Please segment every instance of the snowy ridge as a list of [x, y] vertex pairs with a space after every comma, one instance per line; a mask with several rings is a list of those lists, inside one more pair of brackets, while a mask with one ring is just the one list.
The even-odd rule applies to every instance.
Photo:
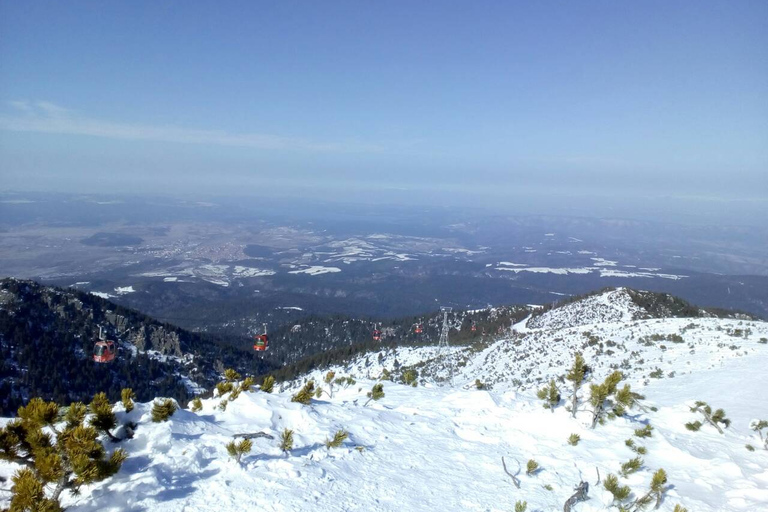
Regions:
[[590, 296], [579, 301], [561, 306], [533, 318], [528, 322], [527, 327], [534, 329], [538, 328], [557, 329], [582, 325], [600, 323], [628, 322], [637, 319], [647, 317], [646, 313], [641, 307], [634, 303], [626, 288], [619, 288], [601, 294]]

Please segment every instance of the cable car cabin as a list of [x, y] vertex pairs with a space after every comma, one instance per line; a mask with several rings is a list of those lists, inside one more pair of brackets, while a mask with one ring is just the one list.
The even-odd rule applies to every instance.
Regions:
[[98, 363], [108, 363], [114, 361], [116, 356], [116, 349], [114, 341], [99, 341], [94, 345], [93, 360]]
[[253, 349], [256, 351], [266, 351], [268, 347], [268, 337], [266, 333], [261, 335], [256, 335], [254, 338], [254, 342]]
[[415, 333], [418, 334], [422, 333], [423, 331], [422, 325], [416, 325], [415, 329]]
[[373, 340], [376, 341], [380, 341], [381, 337], [381, 331], [377, 329], [373, 331]]
[[476, 330], [476, 325], [473, 323], [472, 322], [471, 328], [471, 332], [475, 332]]

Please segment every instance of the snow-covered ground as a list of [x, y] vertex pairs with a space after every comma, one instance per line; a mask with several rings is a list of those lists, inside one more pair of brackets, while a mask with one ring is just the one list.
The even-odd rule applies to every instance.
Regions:
[[[581, 478], [590, 482], [589, 500], [575, 505], [573, 512], [616, 510], [611, 495], [596, 483], [597, 475], [618, 474], [621, 464], [637, 456], [625, 443], [628, 438], [647, 449], [640, 471], [620, 479], [636, 497], [646, 490], [654, 470], [664, 468], [670, 479], [660, 511], [672, 511], [677, 503], [697, 512], [768, 510], [768, 452], [749, 426], [752, 419], [768, 419], [765, 390], [768, 385], [768, 326], [766, 322], [710, 318], [641, 319], [644, 312], [620, 290], [599, 294], [521, 322], [503, 339], [471, 347], [452, 347], [446, 352], [455, 369], [453, 385], [437, 385], [428, 378], [446, 368], [436, 347], [403, 347], [365, 354], [334, 368], [336, 376], [351, 375], [357, 380], [350, 386], [334, 386], [333, 399], [326, 393], [306, 407], [290, 400], [302, 381], [276, 387], [275, 393], [246, 392], [221, 411], [221, 398], [204, 399], [202, 412], [178, 411], [168, 423], [154, 424], [149, 419], [150, 404], [138, 404], [136, 410], [119, 418], [139, 423], [135, 438], [119, 443], [130, 455], [120, 472], [109, 480], [85, 488], [80, 496], [65, 495], [62, 503], [74, 512], [161, 510], [168, 512], [200, 510], [359, 511], [509, 511], [517, 500], [528, 501], [528, 511], [559, 511]], [[633, 389], [645, 395], [645, 410], [636, 409], [592, 431], [589, 411], [583, 409], [573, 419], [563, 406], [569, 390], [561, 383], [563, 401], [552, 413], [534, 396], [539, 383], [564, 375], [578, 350], [592, 369], [591, 382], [600, 381], [616, 368], [624, 372]], [[703, 419], [689, 408], [697, 399], [723, 409], [733, 424], [721, 434], [705, 423], [697, 433], [686, 430], [685, 423]], [[419, 387], [383, 380], [385, 397], [365, 407], [366, 395], [386, 367], [396, 375], [410, 365], [420, 370]], [[225, 447], [235, 433], [266, 432], [276, 439], [255, 439], [253, 451], [238, 464], [228, 456]], [[283, 455], [277, 438], [285, 427], [294, 430], [294, 449]], [[342, 428], [350, 435], [340, 448], [326, 448], [324, 442]], [[521, 464], [520, 489], [515, 488], [500, 464], [502, 455], [513, 475]], [[649, 423], [654, 428], [651, 438], [637, 438], [633, 432]], [[535, 475], [525, 475], [525, 464], [532, 458], [542, 467]], [[327, 369], [319, 369], [307, 376], [327, 390], [322, 378]], [[0, 462], [0, 475], [9, 477], [16, 467]], [[571, 433], [582, 437], [575, 447], [566, 442]], [[475, 378], [489, 385], [491, 389], [476, 390]]]
[[[678, 502], [692, 511], [756, 511], [768, 508], [768, 451], [746, 451], [746, 442], [758, 446], [758, 439], [748, 428], [749, 420], [768, 416], [763, 396], [767, 380], [768, 352], [749, 357], [729, 359], [718, 367], [646, 386], [647, 405], [657, 407], [657, 412], [631, 414], [590, 431], [586, 412], [574, 419], [561, 407], [551, 414], [531, 394], [445, 387], [414, 387], [384, 382], [385, 397], [364, 407], [365, 393], [374, 382], [361, 381], [305, 406], [290, 401], [290, 392], [268, 394], [257, 391], [243, 394], [222, 412], [217, 398], [205, 400], [202, 412], [178, 411], [168, 423], [151, 424], [148, 404], [140, 404], [128, 417], [139, 423], [135, 438], [120, 443], [130, 454], [117, 476], [86, 488], [80, 496], [65, 495], [64, 503], [71, 512], [157, 510], [168, 512], [198, 510], [343, 511], [450, 510], [508, 511], [517, 499], [528, 501], [528, 511], [558, 511], [582, 477], [590, 482], [590, 500], [575, 506], [574, 511], [587, 512], [611, 509], [611, 496], [596, 482], [596, 467], [602, 476], [618, 473], [620, 465], [636, 455], [624, 445], [636, 429], [649, 423], [655, 428], [651, 438], [634, 440], [648, 449], [641, 471], [620, 480], [637, 495], [646, 489], [654, 470], [665, 468], [670, 485], [660, 510], [671, 511]], [[285, 427], [295, 431], [294, 449], [286, 455], [278, 448], [278, 440], [258, 439], [240, 466], [227, 455], [225, 445], [235, 433], [264, 431], [277, 437]], [[733, 424], [722, 435], [706, 425], [698, 432], [687, 431], [683, 424], [697, 418], [688, 408], [695, 399], [708, 400], [714, 407], [724, 407]], [[341, 428], [350, 432], [342, 447], [327, 449], [323, 442]], [[502, 455], [513, 473], [522, 465], [520, 490], [515, 488], [501, 466]], [[527, 460], [536, 459], [542, 469], [533, 476], [524, 474]], [[566, 440], [573, 432], [582, 436], [578, 446], [570, 446]], [[10, 475], [12, 466], [3, 463], [2, 474]]]

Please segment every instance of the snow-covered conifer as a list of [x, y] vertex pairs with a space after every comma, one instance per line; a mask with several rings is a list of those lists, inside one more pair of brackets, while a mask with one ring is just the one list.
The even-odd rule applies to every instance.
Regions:
[[[690, 408], [691, 412], [698, 412], [702, 414], [706, 422], [716, 428], [719, 433], [723, 434], [723, 431], [719, 424], [723, 425], [727, 428], [731, 422], [725, 415], [725, 411], [722, 409], [718, 409], [713, 412], [711, 407], [705, 402], [701, 401], [696, 401], [694, 407]], [[698, 430], [698, 428], [694, 429], [688, 427], [688, 423], [686, 426], [690, 430]]]
[[281, 441], [280, 448], [282, 451], [287, 453], [293, 449], [293, 436], [294, 432], [290, 429], [286, 428], [281, 432]]
[[226, 445], [226, 448], [229, 455], [235, 459], [238, 464], [240, 463], [243, 455], [250, 453], [252, 448], [253, 444], [252, 440], [246, 438], [237, 443], [233, 440]]
[[625, 478], [629, 475], [638, 471], [642, 467], [644, 462], [642, 458], [636, 457], [627, 462], [622, 464], [620, 473]]
[[121, 391], [121, 400], [124, 407], [125, 411], [129, 413], [134, 409], [134, 404], [133, 400], [136, 398], [135, 394], [131, 388], [123, 388]]
[[617, 475], [610, 474], [605, 477], [603, 484], [604, 488], [613, 495], [614, 503], [620, 503], [626, 500], [630, 496], [630, 487], [620, 484]]
[[750, 429], [756, 432], [759, 436], [763, 444], [765, 449], [768, 450], [768, 435], [763, 436], [762, 430], [768, 428], [768, 421], [764, 420], [753, 419], [749, 425]]
[[537, 397], [545, 402], [544, 407], [550, 409], [553, 413], [555, 407], [559, 404], [561, 396], [558, 388], [554, 379], [551, 379], [549, 385], [537, 391]]
[[315, 392], [315, 384], [313, 380], [309, 380], [294, 396], [293, 394], [291, 401], [300, 403], [304, 405], [309, 405], [313, 396]]
[[110, 432], [117, 426], [117, 419], [111, 404], [106, 396], [104, 392], [96, 394], [89, 405], [89, 409], [92, 415], [90, 419], [90, 424], [98, 430], [104, 433], [113, 441], [119, 441], [119, 439]]
[[[0, 431], [0, 459], [24, 465], [14, 476], [10, 511], [61, 511], [58, 501], [62, 492], [66, 490], [76, 494], [81, 487], [104, 479], [116, 473], [127, 456], [123, 450], [117, 450], [107, 457], [105, 447], [99, 442], [97, 428], [84, 424], [85, 408], [83, 404], [75, 404], [65, 415], [66, 425], [61, 429], [42, 430], [46, 427], [53, 427], [58, 420], [60, 409], [55, 403], [33, 398], [26, 407], [19, 407], [18, 418], [7, 423]], [[48, 484], [54, 485], [49, 496], [46, 490]]]
[[578, 400], [578, 393], [585, 379], [588, 372], [588, 368], [581, 353], [576, 353], [573, 365], [571, 367], [565, 377], [571, 384], [572, 389], [571, 394], [571, 415], [575, 418], [579, 403]]
[[370, 392], [367, 393], [367, 397], [370, 399], [364, 404], [367, 405], [372, 401], [377, 401], [385, 396], [383, 389], [383, 384], [379, 383], [374, 384]]
[[327, 439], [325, 443], [326, 448], [330, 449], [331, 448], [336, 448], [341, 446], [344, 440], [348, 439], [348, 433], [342, 429], [337, 431], [334, 435], [333, 439]]
[[275, 379], [274, 377], [270, 375], [265, 377], [261, 385], [260, 390], [267, 393], [272, 393], [273, 389], [274, 389]]
[[177, 408], [175, 401], [172, 399], [169, 398], [160, 400], [159, 402], [155, 401], [152, 408], [151, 413], [152, 421], [157, 423], [167, 421], [175, 412]]

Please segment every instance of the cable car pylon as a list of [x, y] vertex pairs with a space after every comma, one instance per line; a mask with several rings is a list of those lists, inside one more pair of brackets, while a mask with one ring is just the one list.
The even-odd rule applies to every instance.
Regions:
[[449, 369], [451, 381], [451, 386], [453, 386], [454, 376], [454, 370], [452, 362], [449, 358], [448, 350], [449, 346], [449, 333], [448, 314], [452, 312], [452, 307], [441, 307], [440, 310], [443, 314], [443, 323], [438, 345], [438, 355], [446, 364], [446, 359], [448, 359], [447, 364]]

